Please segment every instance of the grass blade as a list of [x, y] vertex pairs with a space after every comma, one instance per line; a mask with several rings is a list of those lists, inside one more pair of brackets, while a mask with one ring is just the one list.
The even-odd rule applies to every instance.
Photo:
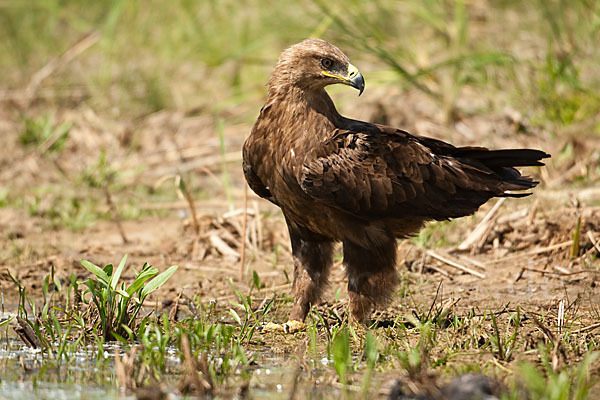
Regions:
[[127, 258], [127, 254], [125, 254], [117, 268], [112, 274], [110, 284], [113, 289], [116, 289], [119, 280], [125, 265]]
[[0, 321], [0, 328], [9, 323], [16, 317], [13, 316], [9, 318], [2, 321]]
[[145, 282], [154, 277], [158, 274], [158, 269], [154, 268], [150, 268], [143, 271], [137, 276], [135, 280], [126, 290], [126, 291], [130, 296], [137, 292], [144, 284]]
[[169, 268], [151, 280], [143, 289], [141, 294], [141, 298], [143, 298], [164, 284], [173, 274], [179, 267], [178, 265], [174, 265]]
[[99, 279], [108, 286], [110, 281], [110, 279], [108, 275], [101, 268], [86, 260], [82, 259], [80, 262], [87, 270], [91, 272]]

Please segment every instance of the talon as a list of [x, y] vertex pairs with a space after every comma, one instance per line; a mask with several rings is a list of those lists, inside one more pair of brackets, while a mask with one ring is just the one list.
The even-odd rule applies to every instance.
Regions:
[[306, 325], [301, 321], [294, 320], [290, 320], [284, 324], [284, 331], [289, 334], [298, 332], [305, 329]]
[[283, 324], [279, 324], [270, 322], [263, 326], [262, 331], [265, 332], [277, 332], [281, 333], [292, 334], [305, 329], [305, 325], [303, 322], [295, 320], [291, 320]]
[[283, 324], [278, 324], [270, 322], [268, 323], [262, 327], [262, 332], [279, 332], [284, 333], [285, 329]]

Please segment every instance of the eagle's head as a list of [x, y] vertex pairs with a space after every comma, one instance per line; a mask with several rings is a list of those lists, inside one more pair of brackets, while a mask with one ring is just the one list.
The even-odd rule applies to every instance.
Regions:
[[359, 95], [363, 92], [365, 84], [363, 76], [354, 65], [350, 63], [347, 56], [335, 46], [321, 39], [307, 39], [286, 49], [281, 55], [278, 62], [273, 71], [268, 85], [272, 87], [291, 85], [306, 90], [320, 90], [328, 85], [340, 83], [351, 86], [359, 90]]

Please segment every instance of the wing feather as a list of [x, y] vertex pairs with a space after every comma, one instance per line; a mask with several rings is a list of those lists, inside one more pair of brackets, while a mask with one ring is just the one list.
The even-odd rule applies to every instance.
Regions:
[[[498, 154], [483, 148], [458, 148], [438, 140], [414, 136], [402, 131], [370, 124], [364, 132], [354, 130], [337, 130], [329, 141], [308, 153], [298, 180], [301, 187], [308, 195], [333, 207], [364, 218], [401, 217], [414, 216], [439, 219], [445, 219], [470, 214], [491, 197], [505, 195], [506, 190], [525, 190], [537, 184], [527, 177], [522, 177], [514, 168], [510, 168], [510, 150], [503, 150]], [[539, 165], [539, 160], [545, 152], [540, 154], [519, 150], [515, 155], [516, 165]]]

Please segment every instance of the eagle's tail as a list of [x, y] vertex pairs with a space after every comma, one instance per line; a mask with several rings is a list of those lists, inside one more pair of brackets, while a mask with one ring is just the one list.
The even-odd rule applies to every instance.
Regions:
[[539, 160], [550, 157], [550, 155], [540, 150], [528, 149], [516, 149], [490, 150], [483, 148], [463, 147], [456, 149], [454, 156], [458, 158], [466, 158], [480, 162], [489, 168], [500, 167], [544, 166], [544, 163]]
[[476, 163], [484, 166], [495, 173], [500, 180], [499, 187], [502, 191], [502, 197], [525, 197], [532, 193], [513, 193], [513, 191], [521, 191], [533, 188], [539, 183], [528, 176], [524, 176], [514, 167], [533, 166], [541, 166], [546, 165], [540, 160], [551, 157], [550, 155], [540, 150], [528, 149], [518, 149], [490, 150], [483, 148], [474, 148], [465, 147], [456, 149], [455, 157], [462, 159], [471, 163]]

